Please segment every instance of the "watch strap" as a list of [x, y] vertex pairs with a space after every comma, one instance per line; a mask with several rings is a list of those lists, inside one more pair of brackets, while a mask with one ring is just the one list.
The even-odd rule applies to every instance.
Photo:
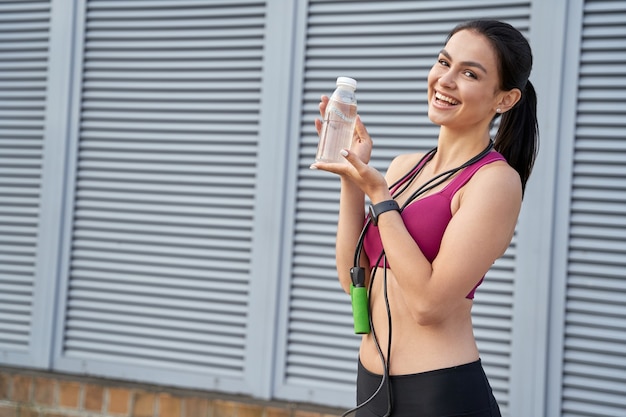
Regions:
[[371, 220], [375, 227], [378, 223], [378, 217], [382, 214], [389, 211], [396, 211], [401, 212], [400, 208], [398, 204], [395, 200], [388, 200], [381, 202], [374, 205], [370, 205], [369, 209]]

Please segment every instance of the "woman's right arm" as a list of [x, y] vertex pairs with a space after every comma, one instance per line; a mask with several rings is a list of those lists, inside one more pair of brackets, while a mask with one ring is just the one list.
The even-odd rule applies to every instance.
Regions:
[[[341, 188], [339, 214], [336, 239], [336, 265], [340, 284], [346, 293], [350, 293], [350, 285], [351, 281], [350, 268], [354, 266], [354, 254], [365, 219], [365, 194], [355, 183], [341, 175]], [[367, 164], [371, 156], [372, 142], [370, 136], [358, 116], [350, 150], [357, 154], [362, 161]], [[323, 118], [330, 97], [323, 95], [320, 100], [319, 106], [320, 114]], [[360, 259], [360, 265], [365, 268], [367, 278], [369, 274], [367, 256], [362, 252]], [[314, 124], [319, 135], [322, 125], [322, 120], [316, 119]]]
[[[341, 191], [339, 217], [336, 245], [336, 263], [340, 282], [344, 291], [349, 292], [351, 279], [350, 268], [354, 266], [354, 256], [359, 237], [365, 221], [365, 194], [358, 185], [349, 179], [341, 176]], [[406, 154], [395, 157], [388, 168], [385, 178], [389, 182], [393, 182], [410, 169], [414, 163], [417, 155]], [[362, 249], [359, 265], [365, 269], [366, 287], [369, 283], [370, 270], [368, 257]], [[364, 132], [361, 136], [368, 136], [359, 119], [358, 131]], [[367, 142], [371, 143], [371, 139], [368, 138]]]
[[[354, 259], [355, 251], [362, 228], [364, 224], [365, 213], [364, 204], [364, 194], [359, 187], [347, 179], [342, 177], [341, 180], [341, 189], [339, 211], [339, 216], [336, 240], [336, 264], [340, 283], [345, 292], [350, 293], [350, 287], [351, 279], [350, 270], [354, 265]], [[365, 253], [361, 253], [360, 261], [360, 265], [365, 268], [367, 278], [369, 275], [369, 271], [367, 257]]]

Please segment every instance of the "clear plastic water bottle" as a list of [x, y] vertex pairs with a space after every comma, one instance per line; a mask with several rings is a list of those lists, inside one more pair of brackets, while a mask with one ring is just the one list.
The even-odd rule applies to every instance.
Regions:
[[356, 122], [357, 110], [357, 103], [355, 93], [357, 83], [354, 79], [346, 77], [338, 77], [336, 83], [337, 87], [331, 96], [325, 112], [315, 161], [320, 162], [348, 162], [340, 154], [341, 149], [349, 149], [351, 145]]

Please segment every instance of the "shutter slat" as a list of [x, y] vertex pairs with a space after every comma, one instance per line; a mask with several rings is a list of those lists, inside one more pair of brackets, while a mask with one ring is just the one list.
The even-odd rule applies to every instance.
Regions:
[[[178, 329], [199, 333], [218, 335], [223, 334], [242, 337], [246, 335], [244, 326], [237, 326], [231, 323], [227, 324], [219, 323], [211, 323], [208, 325], [192, 319], [184, 322], [173, 319], [169, 317], [162, 317], [159, 319], [161, 328]], [[149, 317], [144, 317], [133, 315], [128, 315], [115, 312], [93, 312], [85, 311], [76, 319], [85, 321], [83, 323], [100, 322], [108, 325], [120, 323], [136, 328], [140, 327], [143, 328], [152, 324], [152, 319]], [[69, 317], [69, 320], [74, 320], [73, 314]]]
[[[71, 332], [73, 337], [66, 343], [67, 355], [71, 357], [78, 355], [82, 352], [94, 353], [94, 358], [98, 358], [95, 354], [105, 354], [109, 362], [115, 360], [119, 363], [129, 363], [134, 358], [145, 358], [162, 367], [188, 363], [205, 369], [209, 367], [217, 368], [220, 375], [227, 370], [234, 373], [238, 371], [242, 358], [241, 356], [230, 358], [212, 353], [192, 351], [161, 341], [162, 345], [146, 345], [140, 341], [133, 343], [124, 340], [108, 348], [106, 352], [102, 352], [102, 345], [107, 344], [107, 338], [97, 334], [84, 335]], [[215, 370], [207, 370], [216, 375]], [[119, 361], [118, 357], [124, 358]]]
[[196, 322], [202, 325], [209, 323], [212, 325], [223, 325], [245, 330], [245, 316], [233, 314], [227, 311], [215, 311], [208, 309], [206, 305], [202, 309], [190, 310], [182, 308], [163, 309], [160, 305], [155, 306], [146, 304], [139, 305], [135, 304], [112, 303], [96, 299], [91, 299], [87, 300], [72, 300], [67, 304], [72, 308], [67, 317], [76, 318], [84, 318], [85, 315], [115, 314], [125, 316], [131, 316], [143, 319], [152, 323], [156, 320], [160, 321], [165, 318], [181, 323]]

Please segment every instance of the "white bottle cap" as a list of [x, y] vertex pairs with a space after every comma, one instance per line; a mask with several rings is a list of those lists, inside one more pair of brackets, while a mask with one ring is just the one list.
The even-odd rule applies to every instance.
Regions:
[[347, 77], [338, 77], [336, 83], [337, 86], [342, 85], [346, 85], [353, 88], [354, 89], [356, 89], [357, 83], [355, 79]]

